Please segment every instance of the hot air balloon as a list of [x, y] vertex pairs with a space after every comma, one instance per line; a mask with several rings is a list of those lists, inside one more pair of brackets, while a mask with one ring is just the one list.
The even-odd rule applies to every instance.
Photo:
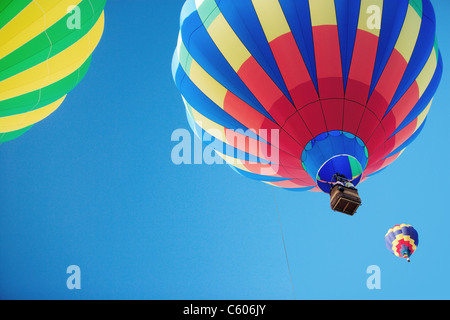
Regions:
[[92, 53], [99, 42], [104, 28], [104, 19], [103, 10], [107, 0], [61, 0], [57, 1], [49, 0], [1, 0], [0, 5], [0, 142], [12, 140], [30, 129], [33, 124], [45, 118], [57, 109], [62, 103], [68, 93], [79, 83], [86, 73], [90, 64]]
[[[401, 155], [404, 150], [421, 132], [442, 74], [442, 59], [437, 44], [435, 15], [430, 0], [221, 0], [187, 0], [182, 10], [179, 37], [172, 63], [173, 78], [182, 96], [191, 128], [201, 139], [206, 135], [213, 141], [218, 141], [216, 152], [237, 172], [244, 176], [278, 187], [296, 191], [321, 191], [331, 195], [331, 206], [335, 210], [353, 215], [361, 203], [356, 187], [361, 182], [384, 169]], [[339, 182], [345, 185], [338, 189], [334, 188]]]
[[406, 258], [409, 263], [410, 261], [410, 257], [416, 249], [419, 243], [418, 234], [416, 230], [410, 225], [404, 224], [399, 224], [401, 225], [396, 225], [392, 228], [388, 230], [387, 234], [385, 236], [385, 241], [387, 249], [391, 252], [398, 257]]

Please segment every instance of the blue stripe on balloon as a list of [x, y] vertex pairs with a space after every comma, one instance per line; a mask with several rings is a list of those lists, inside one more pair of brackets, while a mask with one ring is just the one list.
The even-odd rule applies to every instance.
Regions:
[[[188, 5], [182, 21], [181, 30], [181, 35], [185, 46], [191, 56], [206, 72], [218, 82], [242, 100], [269, 119], [274, 122], [274, 120], [244, 83], [233, 69], [217, 47], [206, 30], [195, 8], [195, 1], [188, 1], [185, 5]], [[194, 2], [194, 9], [192, 6], [192, 2]]]
[[[390, 111], [411, 86], [425, 66], [434, 47], [435, 39], [429, 35], [431, 34], [435, 34], [436, 27], [434, 21], [426, 16], [423, 16], [421, 26], [416, 44], [410, 60], [401, 81], [393, 98], [386, 112], [386, 114]], [[434, 15], [434, 11], [430, 3], [425, 1], [423, 4], [423, 14]]]
[[308, 191], [314, 189], [314, 186], [310, 187], [306, 187], [296, 188], [282, 188], [282, 189], [295, 192], [301, 192]]
[[218, 139], [211, 135], [196, 123], [189, 112], [186, 112], [189, 125], [198, 138], [202, 141], [202, 150], [208, 145], [216, 146], [220, 145], [222, 147], [216, 150], [225, 155], [244, 161], [250, 161], [258, 163], [266, 164], [270, 164], [271, 162], [259, 157], [238, 149], [225, 142]]
[[387, 156], [384, 159], [388, 158], [396, 154], [405, 148], [409, 145], [419, 136], [425, 125], [426, 121], [426, 119], [425, 119], [421, 126], [417, 129], [411, 137], [410, 137], [402, 144]]
[[310, 11], [308, 0], [279, 0], [279, 2], [285, 15], [287, 21], [298, 47], [311, 78], [317, 91], [318, 91], [318, 85], [314, 47], [314, 43], [312, 31]]
[[370, 97], [377, 84], [394, 48], [403, 25], [409, 4], [409, 0], [397, 0], [395, 1], [383, 1], [383, 7], [382, 20], [380, 33], [377, 52], [369, 96]]
[[253, 179], [253, 180], [269, 182], [277, 182], [291, 180], [290, 178], [286, 178], [269, 176], [261, 175], [246, 171], [240, 169], [230, 164], [229, 165], [234, 171], [247, 178]]
[[263, 29], [260, 23], [254, 7], [251, 1], [234, 0], [222, 1], [216, 0], [217, 5], [228, 23], [241, 41], [253, 57], [269, 76], [272, 80], [290, 101], [292, 102], [290, 95], [272, 52]]
[[443, 71], [443, 63], [441, 54], [439, 54], [438, 62], [437, 67], [434, 74], [432, 79], [424, 92], [422, 96], [411, 111], [407, 116], [397, 128], [391, 137], [400, 131], [404, 128], [420, 115], [422, 112], [429, 104], [436, 92], [442, 77]]
[[176, 83], [182, 95], [190, 105], [195, 106], [195, 109], [204, 116], [214, 122], [229, 129], [236, 130], [240, 129], [245, 131], [249, 130], [245, 126], [231, 116], [218, 106], [201, 91], [191, 80], [185, 73], [183, 69], [179, 67], [176, 72]]
[[344, 1], [335, 1], [336, 12], [339, 37], [342, 66], [344, 88], [346, 88], [350, 67], [352, 60], [355, 41], [359, 19], [361, 2], [360, 0], [346, 0]]

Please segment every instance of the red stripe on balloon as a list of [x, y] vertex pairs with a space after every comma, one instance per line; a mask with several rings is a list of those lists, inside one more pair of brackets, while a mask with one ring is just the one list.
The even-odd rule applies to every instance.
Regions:
[[278, 124], [283, 124], [296, 110], [295, 108], [289, 100], [261, 67], [253, 57], [250, 57], [241, 67], [238, 72], [239, 77], [240, 77], [249, 89]]
[[344, 92], [342, 74], [342, 69], [339, 39], [338, 30], [336, 25], [324, 25], [313, 27], [312, 32], [313, 32], [316, 66], [320, 99], [339, 98], [344, 98]]
[[380, 119], [383, 117], [387, 110], [388, 106], [392, 99], [400, 83], [407, 66], [407, 62], [400, 53], [394, 48], [382, 74], [377, 83], [374, 91], [368, 102], [367, 107]]
[[412, 85], [407, 91], [401, 98], [388, 113], [387, 116], [392, 116], [395, 122], [391, 121], [390, 125], [384, 124], [387, 130], [388, 136], [391, 136], [404, 120], [412, 110], [419, 100], [420, 96], [419, 89], [417, 82], [415, 81]]
[[351, 133], [355, 135], [357, 134], [358, 128], [365, 110], [365, 106], [362, 105], [353, 101], [346, 100], [344, 101], [343, 118], [343, 131]]
[[289, 32], [270, 42], [270, 46], [284, 81], [296, 108], [300, 109], [304, 106], [319, 99], [316, 90], [293, 35]]
[[349, 73], [345, 95], [346, 99], [354, 101], [364, 105], [367, 103], [373, 71], [375, 63], [379, 37], [363, 30], [358, 30], [356, 34], [354, 49]]

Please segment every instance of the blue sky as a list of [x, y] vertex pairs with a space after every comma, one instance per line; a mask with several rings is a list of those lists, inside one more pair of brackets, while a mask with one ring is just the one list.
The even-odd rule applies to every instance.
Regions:
[[[439, 43], [444, 62], [444, 74], [425, 127], [418, 139], [385, 171], [361, 184], [359, 189], [364, 204], [353, 218], [330, 211], [328, 195], [308, 192], [298, 193], [277, 189], [237, 175], [226, 165], [174, 165], [171, 160], [171, 150], [177, 143], [170, 140], [173, 130], [188, 127], [183, 104], [172, 79], [171, 61], [177, 38], [182, 0], [109, 0], [105, 9], [106, 23], [104, 35], [94, 54], [89, 72], [57, 111], [20, 138], [0, 145], [0, 299], [294, 299], [275, 203], [276, 196], [296, 299], [449, 299], [447, 268], [450, 258], [446, 251], [449, 239], [445, 229], [449, 223], [447, 161], [450, 156], [448, 124], [449, 78], [446, 68], [450, 43], [448, 36], [450, 1], [432, 0], [437, 14]], [[398, 223], [412, 224], [419, 231], [420, 245], [409, 263], [392, 255], [384, 246], [384, 236], [389, 228]], [[77, 264], [81, 270], [81, 290], [68, 290], [66, 268]], [[379, 266], [381, 273], [381, 290], [369, 290], [365, 284], [369, 275], [366, 271], [371, 264]]]

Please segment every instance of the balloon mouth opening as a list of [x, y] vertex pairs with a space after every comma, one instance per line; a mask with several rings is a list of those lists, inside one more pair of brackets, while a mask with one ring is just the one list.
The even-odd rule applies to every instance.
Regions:
[[406, 250], [402, 250], [401, 253], [405, 259], [406, 258], [409, 262], [411, 254], [411, 250], [409, 249], [404, 249]]
[[333, 180], [333, 176], [337, 173], [344, 176], [356, 186], [360, 181], [362, 174], [368, 163], [369, 154], [364, 142], [357, 136], [348, 132], [333, 130], [334, 131], [325, 132], [318, 135], [305, 145], [301, 158], [303, 167], [315, 182], [319, 189], [326, 193], [330, 193], [333, 185], [336, 181]]
[[318, 171], [316, 175], [316, 184], [323, 192], [327, 193], [331, 193], [331, 188], [336, 182], [336, 175], [339, 175], [350, 181], [356, 187], [362, 179], [363, 168], [360, 162], [354, 157], [350, 155], [346, 154], [341, 154], [332, 157], [322, 164]]

